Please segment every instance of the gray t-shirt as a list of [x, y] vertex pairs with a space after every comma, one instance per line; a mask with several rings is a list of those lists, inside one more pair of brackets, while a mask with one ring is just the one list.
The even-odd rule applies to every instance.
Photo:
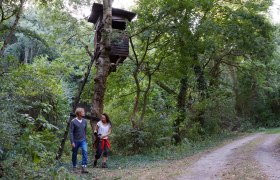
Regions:
[[81, 141], [86, 140], [86, 135], [87, 121], [84, 119], [82, 119], [82, 122], [79, 122], [77, 118], [75, 118], [71, 121], [70, 126], [70, 139], [71, 143], [75, 142], [76, 141]]

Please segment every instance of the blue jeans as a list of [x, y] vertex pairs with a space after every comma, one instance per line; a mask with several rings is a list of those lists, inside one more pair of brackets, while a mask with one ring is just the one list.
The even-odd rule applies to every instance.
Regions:
[[72, 148], [72, 161], [73, 167], [76, 167], [77, 165], [77, 155], [79, 147], [81, 147], [82, 151], [82, 165], [87, 165], [87, 144], [86, 140], [82, 140], [84, 141], [77, 141], [73, 142], [75, 143], [75, 148]]

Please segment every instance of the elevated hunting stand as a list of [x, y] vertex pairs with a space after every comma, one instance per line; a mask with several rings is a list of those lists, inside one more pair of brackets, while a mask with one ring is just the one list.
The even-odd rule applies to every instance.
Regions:
[[[112, 26], [111, 47], [110, 58], [111, 66], [114, 66], [113, 67], [112, 71], [116, 71], [116, 67], [119, 63], [123, 63], [124, 59], [125, 60], [129, 53], [129, 37], [125, 30], [126, 30], [127, 22], [132, 20], [136, 15], [135, 13], [128, 11], [120, 9], [114, 8], [112, 8]], [[92, 7], [92, 11], [88, 21], [95, 24], [94, 50], [96, 52], [100, 51], [101, 31], [102, 27], [103, 11], [103, 6], [102, 4], [94, 3]]]

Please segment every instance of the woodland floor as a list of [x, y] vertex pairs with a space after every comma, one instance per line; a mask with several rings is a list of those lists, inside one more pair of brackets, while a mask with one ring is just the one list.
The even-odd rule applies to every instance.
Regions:
[[168, 160], [151, 163], [141, 167], [115, 168], [114, 169], [88, 168], [90, 172], [89, 174], [76, 174], [79, 179], [138, 179], [142, 180], [151, 179], [161, 179], [159, 180], [170, 179], [185, 180], [192, 179], [196, 180], [221, 179], [223, 180], [230, 179], [238, 180], [243, 179], [249, 180], [253, 179], [268, 180], [273, 180], [280, 179], [280, 134], [270, 134], [259, 133], [240, 138], [237, 140], [233, 141], [211, 150], [206, 151], [187, 157], [183, 158], [180, 160]]

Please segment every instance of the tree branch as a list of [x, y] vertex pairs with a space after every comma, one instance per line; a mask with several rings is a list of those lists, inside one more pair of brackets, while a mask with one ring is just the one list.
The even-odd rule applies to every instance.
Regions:
[[176, 96], [178, 95], [175, 90], [172, 89], [163, 83], [159, 81], [155, 81], [155, 83], [169, 94]]
[[131, 38], [138, 35], [142, 33], [146, 30], [150, 28], [152, 26], [157, 23], [161, 20], [163, 20], [167, 15], [168, 17], [168, 14], [164, 14], [166, 15], [160, 16], [155, 20], [155, 21], [148, 25], [144, 27], [139, 31], [134, 34], [130, 35], [130, 39]]
[[221, 63], [223, 63], [227, 65], [232, 66], [238, 68], [239, 68], [241, 67], [237, 64], [233, 64], [227, 61], [221, 61]]
[[135, 91], [132, 92], [127, 94], [125, 94], [121, 95], [116, 98], [122, 98], [133, 94], [137, 92]]
[[161, 64], [164, 58], [166, 58], [166, 56], [164, 57], [162, 57], [156, 67], [157, 68], [153, 68], [155, 69], [149, 74], [153, 75], [157, 70], [159, 70]]
[[90, 50], [88, 45], [80, 39], [79, 41], [82, 43], [86, 51], [91, 58], [95, 55], [90, 51]]
[[136, 63], [139, 64], [138, 57], [136, 53], [134, 45], [131, 37], [129, 37], [130, 42], [132, 50], [133, 50], [133, 53], [135, 57]]
[[144, 54], [141, 59], [140, 64], [142, 64], [145, 59], [146, 55], [147, 55], [149, 44], [150, 38], [148, 37], [145, 50], [144, 53]]

